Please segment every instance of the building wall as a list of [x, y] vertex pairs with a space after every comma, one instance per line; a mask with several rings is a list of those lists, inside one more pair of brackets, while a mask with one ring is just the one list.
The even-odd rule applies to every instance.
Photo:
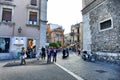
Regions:
[[[1, 5], [1, 10], [0, 8], [1, 12], [1, 17], [2, 15], [2, 10], [3, 6], [5, 9], [6, 7], [14, 9], [13, 10], [12, 21], [13, 25], [6, 25], [1, 22], [1, 26], [2, 26], [4, 27], [0, 27], [1, 29], [0, 28], [1, 31], [0, 32], [2, 36], [26, 36], [30, 37], [39, 36], [39, 34], [38, 36], [39, 31], [37, 26], [33, 27], [33, 25], [31, 28], [30, 24], [28, 27], [27, 25], [28, 23], [29, 11], [34, 11], [38, 12], [38, 10], [32, 9], [27, 8], [27, 6], [31, 5], [30, 4], [30, 0], [25, 0], [27, 1], [22, 0], [18, 1], [19, 0], [13, 0], [12, 4], [16, 5], [15, 6]], [[19, 35], [18, 32], [18, 28], [21, 27], [22, 29], [22, 33]], [[34, 35], [31, 33], [31, 29], [35, 34]], [[6, 31], [5, 35], [4, 33], [3, 30], [4, 31]], [[37, 8], [39, 7], [38, 5]], [[13, 33], [14, 31], [14, 35]]]
[[83, 8], [90, 4], [92, 2], [96, 0], [82, 0]]
[[40, 47], [44, 46], [45, 48], [46, 42], [46, 28], [47, 24], [46, 26], [47, 20], [47, 1], [49, 0], [41, 0], [41, 7], [40, 5], [41, 10], [39, 11], [41, 11], [40, 16], [40, 22], [41, 20], [40, 24], [41, 28], [40, 26]]
[[[52, 30], [51, 33], [51, 40], [49, 41], [54, 42], [59, 42], [57, 41], [61, 42], [62, 47], [64, 47], [64, 30], [60, 29], [62, 30], [57, 29], [59, 30], [56, 29], [54, 30]], [[59, 37], [56, 35], [59, 34]]]
[[80, 23], [80, 29], [79, 27], [80, 32], [80, 36], [79, 34], [80, 40], [80, 46], [82, 50], [83, 48], [83, 22]]
[[[0, 0], [0, 16], [2, 16], [2, 9], [5, 8], [11, 8], [12, 10], [12, 22], [2, 22], [2, 17], [0, 17], [0, 37], [9, 37], [10, 39], [10, 48], [9, 53], [5, 54], [7, 53], [0, 53], [0, 59], [7, 59], [9, 57], [10, 53], [14, 51], [15, 53], [15, 49], [16, 49], [17, 52], [17, 49], [23, 46], [27, 49], [27, 41], [28, 39], [32, 39], [36, 40], [36, 45], [37, 49], [36, 47], [37, 51], [39, 47], [45, 46], [46, 40], [46, 29], [47, 15], [46, 17], [47, 13], [47, 0], [36, 0], [38, 1], [37, 6], [31, 6], [30, 4], [30, 0], [14, 0], [11, 2], [5, 2], [4, 0]], [[37, 24], [35, 25], [30, 25], [28, 21], [29, 19], [29, 11], [37, 12]], [[15, 40], [16, 42], [16, 37], [18, 40], [18, 36], [19, 38], [24, 40], [24, 45], [18, 46], [14, 45]], [[21, 33], [18, 33], [18, 29], [20, 26], [22, 30]], [[41, 1], [40, 4], [42, 5], [39, 5], [39, 1]], [[39, 12], [40, 10], [40, 14]], [[18, 47], [16, 48], [14, 47]]]
[[89, 12], [87, 15], [86, 13], [83, 17], [83, 50], [91, 51], [91, 33], [89, 21], [90, 21], [89, 16]]
[[[49, 23], [51, 24], [47, 24], [47, 41], [49, 41], [49, 43], [52, 42], [58, 42], [58, 39], [61, 43], [63, 48], [64, 44], [64, 29], [61, 28], [63, 27], [57, 24], [53, 24]], [[58, 37], [58, 35], [59, 35], [59, 36]]]
[[[81, 31], [83, 31], [82, 26], [83, 23], [81, 22], [77, 24], [71, 26], [71, 33], [73, 33], [71, 37], [71, 42], [72, 44], [76, 44], [76, 47], [80, 47], [82, 50], [83, 44], [82, 45], [83, 40], [83, 37], [82, 36], [83, 32]], [[79, 40], [79, 41], [78, 42], [78, 40]]]
[[[97, 51], [101, 51], [114, 52], [116, 47], [116, 46], [120, 46], [119, 37], [119, 26], [120, 28], [119, 24], [120, 25], [119, 21], [120, 17], [116, 16], [120, 14], [120, 13], [117, 8], [120, 7], [119, 5], [120, 1], [119, 0], [113, 1], [115, 0], [108, 0], [106, 1], [97, 8], [94, 10], [90, 12], [90, 16], [91, 18], [90, 22], [92, 33], [92, 48], [93, 46], [92, 50]], [[106, 19], [111, 19], [112, 23], [112, 27], [109, 29], [103, 31], [99, 30], [100, 22], [103, 21], [108, 20]]]
[[[119, 21], [120, 17], [119, 18], [120, 12], [118, 9], [119, 6], [120, 8], [119, 2], [120, 4], [120, 1], [118, 0], [105, 0], [103, 1], [101, 0], [100, 4], [91, 9], [89, 7], [89, 11], [85, 13], [85, 9], [83, 9], [83, 27], [84, 25], [83, 30], [83, 39], [84, 43], [83, 41], [84, 46], [83, 44], [84, 49], [85, 49], [90, 46], [88, 44], [90, 44], [91, 51], [92, 50], [93, 51], [100, 51], [115, 52], [116, 47], [119, 46], [120, 46], [119, 38], [120, 32], [119, 34], [120, 25]], [[111, 28], [103, 30], [100, 30], [100, 23], [105, 21], [111, 19], [111, 24], [112, 22]], [[99, 0], [95, 0], [97, 1]]]

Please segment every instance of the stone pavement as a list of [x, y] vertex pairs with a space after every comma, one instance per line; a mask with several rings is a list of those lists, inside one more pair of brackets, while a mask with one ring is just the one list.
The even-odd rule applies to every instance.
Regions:
[[7, 61], [3, 62], [5, 61], [0, 62], [0, 80], [78, 80], [60, 68], [54, 64], [46, 64], [46, 61], [38, 61], [35, 59], [27, 59], [27, 65], [19, 65], [20, 61], [16, 60], [15, 62], [13, 61]]
[[96, 61], [95, 63], [91, 62], [83, 61], [80, 56], [76, 55], [76, 53], [71, 53], [69, 57], [66, 59], [62, 59], [62, 55], [60, 52], [58, 55], [57, 64], [58, 64], [72, 72], [81, 77], [85, 80], [120, 80], [120, 66], [119, 66], [112, 64], [105, 63]]
[[57, 60], [58, 61], [54, 64], [55, 63], [49, 64], [47, 64], [46, 61], [39, 61], [35, 59], [27, 59], [27, 65], [19, 65], [20, 61], [21, 60], [4, 61], [0, 61], [0, 80], [120, 80], [120, 66], [119, 66], [112, 64], [105, 63], [101, 62], [94, 62], [96, 63], [91, 62], [83, 61], [80, 56], [76, 55], [76, 53], [71, 53], [68, 58], [64, 59], [62, 59], [62, 53], [58, 53]]

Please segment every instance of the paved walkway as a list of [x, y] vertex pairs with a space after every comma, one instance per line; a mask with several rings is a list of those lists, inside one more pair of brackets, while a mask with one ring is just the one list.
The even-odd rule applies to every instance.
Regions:
[[[68, 58], [64, 59], [62, 59], [62, 53], [58, 53], [57, 60], [57, 61], [54, 65], [53, 63], [48, 65], [46, 62], [47, 61], [38, 61], [35, 59], [27, 59], [27, 65], [18, 65], [20, 64], [20, 60], [4, 61], [0, 61], [0, 80], [33, 80], [120, 80], [120, 66], [119, 66], [112, 64], [105, 63], [101, 62], [97, 62], [93, 63], [91, 62], [83, 61], [80, 56], [76, 55], [75, 53], [71, 53]], [[24, 74], [28, 74], [26, 76], [22, 75]], [[48, 75], [47, 76], [47, 77], [44, 76]], [[19, 78], [19, 79], [17, 78], [18, 76]], [[15, 75], [17, 76], [14, 76]]]
[[96, 63], [91, 62], [83, 61], [80, 56], [76, 55], [75, 53], [71, 53], [69, 57], [70, 58], [64, 59], [62, 59], [62, 55], [60, 52], [58, 55], [57, 65], [58, 64], [70, 71], [74, 73], [85, 80], [120, 80], [120, 66], [119, 66], [112, 64], [105, 63], [101, 62], [94, 62]]
[[3, 62], [5, 61], [0, 62], [0, 80], [77, 80], [76, 78], [72, 76], [62, 69], [60, 68], [56, 65], [52, 63], [53, 64], [47, 64], [46, 61], [39, 61], [35, 59], [27, 59], [26, 62], [27, 60], [27, 65], [20, 65], [19, 66], [20, 62], [19, 60], [14, 61], [16, 62], [12, 61], [7, 61]]

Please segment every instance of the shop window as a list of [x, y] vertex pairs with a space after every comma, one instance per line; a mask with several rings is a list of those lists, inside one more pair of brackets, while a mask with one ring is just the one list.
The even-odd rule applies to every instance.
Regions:
[[31, 5], [36, 6], [37, 6], [37, 0], [31, 0]]
[[100, 30], [102, 30], [110, 28], [112, 24], [111, 22], [111, 18], [110, 20], [105, 21], [101, 23], [100, 24]]
[[0, 53], [8, 53], [9, 52], [10, 42], [10, 38], [0, 38]]
[[29, 24], [33, 25], [37, 25], [37, 12], [31, 12], [30, 10], [29, 17]]
[[3, 8], [2, 17], [2, 22], [11, 22], [12, 20], [12, 9], [7, 8]]

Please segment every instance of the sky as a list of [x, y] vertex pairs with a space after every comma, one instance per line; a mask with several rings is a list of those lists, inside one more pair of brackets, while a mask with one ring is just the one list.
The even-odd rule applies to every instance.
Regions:
[[77, 23], [82, 22], [82, 16], [81, 12], [82, 8], [82, 0], [48, 0], [47, 13], [47, 17], [48, 23], [51, 23], [61, 25], [65, 31], [64, 33], [66, 34], [70, 32], [71, 25], [73, 25]]

